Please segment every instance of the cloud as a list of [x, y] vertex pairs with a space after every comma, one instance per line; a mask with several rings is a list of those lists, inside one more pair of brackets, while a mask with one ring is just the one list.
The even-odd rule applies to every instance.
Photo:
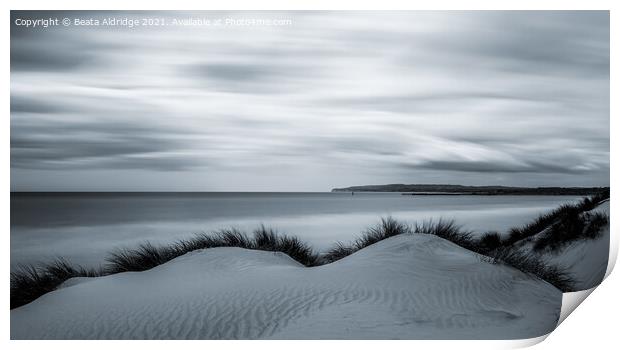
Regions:
[[206, 82], [211, 89], [218, 91], [222, 91], [257, 94], [282, 92], [286, 90], [288, 82], [287, 78], [295, 75], [291, 75], [287, 72], [290, 68], [283, 66], [277, 66], [270, 64], [244, 63], [231, 64], [225, 63], [207, 63], [191, 65], [181, 70], [181, 74], [189, 74], [194, 77], [201, 78]]
[[520, 164], [515, 164], [499, 162], [471, 161], [449, 161], [445, 160], [435, 161], [430, 160], [410, 167], [437, 170], [444, 170], [460, 172], [489, 173], [548, 173], [571, 174], [585, 173], [587, 169], [579, 167], [573, 167], [562, 165], [557, 165], [544, 163], [533, 161]]
[[273, 67], [245, 64], [208, 64], [195, 67], [196, 70], [204, 73], [206, 77], [222, 81], [246, 81], [263, 80], [277, 74], [278, 70]]
[[47, 181], [49, 174], [65, 173], [69, 179], [62, 189], [70, 188], [76, 173], [102, 174], [113, 170], [126, 170], [122, 178], [110, 178], [96, 188], [122, 188], [139, 183], [147, 173], [154, 190], [173, 190], [182, 186], [169, 180], [173, 172], [180, 182], [208, 190], [235, 189], [234, 183], [253, 190], [327, 190], [340, 184], [426, 181], [469, 184], [495, 182], [507, 185], [562, 185], [581, 184], [604, 185], [609, 184], [609, 13], [604, 11], [571, 12], [537, 11], [363, 12], [42, 12], [12, 11], [11, 18], [152, 16], [166, 19], [194, 17], [291, 18], [291, 27], [57, 27], [33, 30], [11, 24], [11, 168], [25, 176], [12, 176], [12, 187], [45, 189], [60, 183]]
[[67, 123], [40, 120], [36, 123], [30, 122], [13, 126], [11, 137], [11, 167], [29, 169], [84, 169], [101, 168], [124, 169], [145, 169], [169, 171], [205, 166], [204, 158], [191, 156], [191, 145], [186, 143], [186, 138], [189, 133], [151, 125], [135, 124], [125, 121], [118, 121], [114, 123], [101, 123], [89, 120], [81, 122]]
[[42, 39], [29, 42], [11, 41], [11, 71], [33, 71], [37, 72], [62, 71], [69, 70], [91, 64], [92, 64], [96, 57], [87, 52], [81, 47], [56, 40]]
[[12, 114], [29, 113], [37, 113], [41, 114], [52, 113], [65, 112], [70, 110], [69, 106], [40, 99], [31, 96], [17, 95], [18, 96], [11, 95], [10, 104], [10, 110]]
[[536, 74], [560, 76], [576, 76], [588, 79], [597, 78], [609, 78], [609, 13], [602, 11], [587, 12], [583, 11], [534, 11], [520, 12], [484, 11], [456, 17], [453, 28], [420, 38], [404, 58], [414, 60], [426, 57], [425, 52], [430, 52], [438, 65], [448, 65], [452, 63], [457, 70], [495, 70], [519, 74]]

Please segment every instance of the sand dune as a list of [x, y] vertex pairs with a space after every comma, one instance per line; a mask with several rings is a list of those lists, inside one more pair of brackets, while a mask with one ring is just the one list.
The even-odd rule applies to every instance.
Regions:
[[[564, 267], [572, 273], [577, 282], [576, 287], [577, 290], [584, 290], [592, 288], [600, 284], [604, 277], [607, 270], [610, 246], [610, 228], [607, 224], [600, 237], [594, 240], [589, 240], [574, 242], [558, 254], [549, 257], [550, 262]], [[609, 200], [592, 210], [604, 213], [610, 215], [610, 204]]]
[[499, 339], [536, 337], [550, 332], [556, 324], [561, 304], [561, 292], [549, 284], [507, 266], [485, 263], [475, 254], [437, 237], [421, 234], [394, 237], [378, 243], [332, 264], [311, 268], [304, 267], [284, 254], [235, 248], [216, 248], [192, 252], [148, 271], [124, 273], [104, 277], [70, 280], [63, 287], [11, 312], [11, 338], [16, 339], [205, 339], [293, 338], [298, 339], [333, 338], [495, 338]]
[[[610, 245], [610, 229], [608, 224], [602, 231], [598, 238], [591, 240], [580, 240], [572, 242], [556, 252], [542, 252], [538, 253], [532, 249], [533, 242], [546, 232], [544, 231], [517, 244], [519, 248], [531, 254], [536, 254], [547, 261], [551, 264], [562, 267], [562, 269], [570, 273], [575, 280], [574, 291], [585, 290], [598, 286], [603, 280], [608, 266], [609, 249]], [[599, 212], [610, 215], [610, 202], [607, 200], [591, 211], [594, 212]]]

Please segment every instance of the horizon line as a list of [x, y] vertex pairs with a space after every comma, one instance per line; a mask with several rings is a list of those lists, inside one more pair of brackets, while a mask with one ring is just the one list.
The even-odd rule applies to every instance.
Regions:
[[[10, 190], [10, 193], [331, 193], [336, 189], [346, 189], [352, 187], [381, 186], [392, 185], [402, 185], [393, 183], [394, 184], [376, 185], [356, 185], [344, 187], [335, 187], [331, 189], [323, 191], [301, 190], [280, 190], [268, 191], [264, 190], [250, 191], [228, 190]], [[610, 185], [576, 186], [519, 186], [497, 185], [471, 185], [449, 184], [401, 184], [404, 185], [425, 185], [479, 187], [497, 187], [518, 188], [533, 189], [552, 188], [575, 189], [604, 188], [610, 188]], [[362, 192], [383, 192], [381, 191], [359, 191]], [[384, 191], [388, 193], [391, 192], [399, 192], [397, 191]], [[410, 191], [402, 191], [405, 192], [412, 192]]]

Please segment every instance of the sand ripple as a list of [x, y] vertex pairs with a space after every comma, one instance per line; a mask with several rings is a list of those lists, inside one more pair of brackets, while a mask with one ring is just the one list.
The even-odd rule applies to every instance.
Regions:
[[73, 281], [62, 288], [11, 312], [11, 338], [16, 339], [250, 339], [382, 338], [421, 338], [530, 338], [548, 333], [555, 327], [561, 304], [561, 292], [550, 285], [509, 267], [482, 262], [476, 255], [436, 236], [414, 235], [388, 239], [332, 264], [311, 268], [303, 267], [284, 254], [231, 248], [218, 248], [193, 252], [149, 271]]

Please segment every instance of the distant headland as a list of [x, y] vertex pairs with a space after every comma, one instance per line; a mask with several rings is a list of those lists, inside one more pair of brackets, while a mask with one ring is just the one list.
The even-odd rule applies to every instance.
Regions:
[[402, 192], [403, 194], [420, 195], [580, 195], [590, 195], [609, 191], [609, 187], [521, 187], [499, 186], [472, 186], [441, 184], [387, 184], [385, 185], [372, 185], [354, 186], [342, 188], [334, 188], [330, 192]]

